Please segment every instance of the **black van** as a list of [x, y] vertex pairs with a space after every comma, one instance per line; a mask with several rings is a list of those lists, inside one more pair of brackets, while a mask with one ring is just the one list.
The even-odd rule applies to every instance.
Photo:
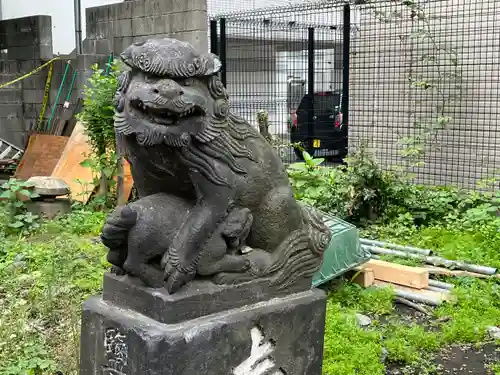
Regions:
[[[290, 108], [289, 127], [291, 143], [300, 144], [307, 152], [313, 156], [319, 150], [324, 150], [327, 156], [344, 157], [347, 155], [348, 140], [348, 130], [342, 121], [342, 113], [340, 109], [341, 99], [341, 93], [338, 91], [327, 91], [314, 93], [314, 99], [311, 104], [311, 95], [307, 94], [303, 96], [297, 108]], [[295, 153], [302, 160], [302, 152], [299, 148], [295, 148]], [[309, 134], [309, 119], [310, 115], [312, 121], [311, 134]]]

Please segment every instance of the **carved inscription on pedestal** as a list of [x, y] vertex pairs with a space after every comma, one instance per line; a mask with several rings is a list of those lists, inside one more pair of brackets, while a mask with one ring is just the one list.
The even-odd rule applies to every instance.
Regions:
[[233, 370], [233, 375], [262, 375], [266, 374], [279, 375], [285, 375], [285, 372], [280, 368], [278, 368], [272, 356], [275, 349], [275, 343], [271, 340], [265, 340], [263, 332], [257, 327], [253, 327], [250, 333], [252, 341], [252, 344], [250, 356], [242, 363]]
[[116, 328], [107, 328], [104, 337], [104, 346], [106, 363], [103, 367], [103, 375], [126, 375], [126, 368], [128, 360], [128, 347], [126, 341], [126, 335], [120, 332], [120, 330]]

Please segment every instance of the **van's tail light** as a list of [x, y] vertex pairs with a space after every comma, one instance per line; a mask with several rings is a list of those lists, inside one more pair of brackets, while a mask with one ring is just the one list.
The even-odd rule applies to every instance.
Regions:
[[343, 119], [343, 115], [340, 111], [335, 117], [334, 122], [334, 127], [336, 128], [340, 128], [342, 127]]

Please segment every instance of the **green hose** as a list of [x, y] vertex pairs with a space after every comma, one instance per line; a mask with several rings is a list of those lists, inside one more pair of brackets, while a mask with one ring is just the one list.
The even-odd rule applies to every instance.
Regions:
[[111, 69], [111, 64], [113, 60], [113, 53], [110, 53], [106, 67], [105, 71], [105, 75], [108, 75], [109, 73], [110, 67]]
[[78, 71], [74, 70], [72, 79], [67, 96], [65, 101], [68, 102], [70, 101], [71, 93], [72, 93], [72, 89], [74, 85], [77, 76], [77, 72]]
[[52, 111], [47, 124], [47, 130], [50, 130], [50, 126], [56, 110], [58, 101], [62, 91], [63, 85], [65, 81], [70, 64], [69, 60], [66, 65], [61, 84], [60, 85], [54, 104], [52, 108]]

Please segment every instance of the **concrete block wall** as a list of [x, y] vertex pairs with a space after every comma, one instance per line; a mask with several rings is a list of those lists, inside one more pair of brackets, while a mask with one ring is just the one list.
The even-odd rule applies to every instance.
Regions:
[[[51, 20], [49, 16], [34, 16], [22, 18], [0, 21], [0, 82], [5, 83], [30, 72], [52, 57]], [[4, 88], [0, 89], [0, 137], [19, 147], [24, 147], [26, 139], [26, 132], [36, 124], [37, 113], [36, 108], [42, 101], [47, 69]]]
[[[465, 0], [442, 0], [428, 3], [424, 10], [433, 38], [416, 41], [419, 28], [424, 27], [411, 14], [408, 7], [384, 3], [375, 10], [361, 7], [361, 19], [358, 34], [352, 41], [350, 87], [350, 144], [366, 138], [384, 165], [405, 164], [400, 156], [401, 146], [397, 143], [403, 136], [417, 135], [416, 122], [428, 119], [436, 119], [435, 110], [444, 97], [456, 96], [446, 102], [444, 114], [453, 118], [447, 129], [438, 131], [423, 159], [424, 166], [414, 169], [421, 182], [474, 188], [479, 179], [493, 176], [500, 165], [500, 82], [498, 45], [500, 14], [496, 11], [495, 1], [472, 2]], [[427, 82], [437, 78], [438, 71], [442, 74], [458, 73], [459, 77], [455, 79], [440, 80], [447, 83], [439, 90], [423, 90], [411, 86], [408, 79], [410, 73], [416, 78], [422, 76]], [[456, 67], [445, 57], [437, 65], [425, 60], [422, 56], [437, 56], [434, 42], [448, 50], [457, 50], [458, 62]], [[392, 12], [401, 15], [388, 22], [381, 22], [380, 16]]]
[[87, 36], [84, 42], [84, 52], [92, 54], [108, 54], [112, 52], [117, 55], [134, 42], [143, 40], [153, 37], [172, 37], [190, 42], [197, 48], [204, 50], [208, 49], [207, 28], [207, 7], [206, 0], [136, 0], [99, 7], [87, 8], [86, 13]]
[[[191, 42], [195, 47], [207, 50], [207, 27], [206, 0], [137, 0], [87, 9], [87, 38], [84, 42], [84, 54], [76, 57], [74, 53], [69, 56], [62, 56], [53, 63], [53, 71], [45, 120], [49, 118], [52, 107], [56, 106], [55, 116], [51, 126], [55, 126], [70, 87], [73, 71], [77, 70], [77, 78], [69, 100], [74, 105], [91, 73], [90, 66], [95, 63], [104, 68], [110, 52], [119, 55], [130, 43], [157, 36], [168, 36]], [[52, 25], [50, 16], [33, 16], [22, 18], [0, 21], [0, 85], [32, 71], [54, 57], [52, 53]], [[0, 90], [0, 137], [22, 148], [25, 146], [30, 131], [35, 129], [42, 106], [46, 81], [49, 69], [47, 67], [41, 71], [5, 88]], [[61, 85], [64, 71], [68, 60], [71, 64], [65, 82]], [[54, 101], [61, 86], [61, 94], [57, 103]]]

